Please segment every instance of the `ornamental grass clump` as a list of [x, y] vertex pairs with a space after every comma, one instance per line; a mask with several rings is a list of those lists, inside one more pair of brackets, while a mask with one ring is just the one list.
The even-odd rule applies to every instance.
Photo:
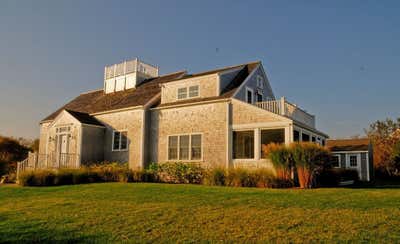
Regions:
[[287, 146], [283, 144], [278, 144], [272, 143], [262, 147], [265, 154], [271, 161], [276, 171], [278, 180], [279, 179], [285, 180], [290, 180], [291, 178], [291, 174], [294, 168], [293, 155], [291, 151]]
[[216, 186], [225, 186], [226, 182], [227, 173], [225, 169], [221, 168], [214, 168], [210, 169], [205, 173], [203, 181], [203, 184], [207, 185]]
[[312, 188], [315, 184], [314, 180], [316, 175], [329, 165], [329, 152], [326, 148], [321, 146], [314, 143], [304, 142], [306, 143], [293, 143], [289, 148], [293, 156], [296, 168], [299, 181], [300, 188]]

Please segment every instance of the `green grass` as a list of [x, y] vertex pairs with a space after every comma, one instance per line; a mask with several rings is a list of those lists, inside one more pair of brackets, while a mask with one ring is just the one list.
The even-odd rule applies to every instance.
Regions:
[[400, 189], [346, 189], [286, 190], [214, 187], [188, 185], [107, 183], [56, 187], [31, 188], [27, 187], [0, 186], [0, 242], [18, 242], [22, 241], [51, 242], [57, 241], [72, 242], [216, 242], [222, 241], [235, 242], [335, 242], [400, 242]]

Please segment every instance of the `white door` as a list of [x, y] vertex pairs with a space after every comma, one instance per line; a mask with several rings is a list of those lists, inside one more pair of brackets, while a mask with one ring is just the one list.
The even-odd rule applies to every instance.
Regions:
[[59, 167], [66, 166], [68, 161], [68, 135], [66, 134], [62, 134], [64, 135], [59, 135], [59, 153], [58, 157], [59, 159], [58, 161], [59, 165], [58, 165]]

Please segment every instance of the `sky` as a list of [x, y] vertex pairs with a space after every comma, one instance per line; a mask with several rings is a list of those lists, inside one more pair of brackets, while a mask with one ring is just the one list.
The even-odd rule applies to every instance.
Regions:
[[0, 135], [31, 138], [39, 137], [39, 121], [84, 91], [102, 88], [104, 66], [137, 57], [149, 63], [159, 66], [161, 74], [187, 69], [191, 73], [258, 60], [262, 62], [276, 97], [284, 96], [316, 116], [317, 128], [334, 138], [362, 135], [369, 124], [377, 120], [400, 117], [400, 27], [400, 1], [251, 1], [119, 1], [101, 0], [35, 1], [1, 0], [0, 5]]

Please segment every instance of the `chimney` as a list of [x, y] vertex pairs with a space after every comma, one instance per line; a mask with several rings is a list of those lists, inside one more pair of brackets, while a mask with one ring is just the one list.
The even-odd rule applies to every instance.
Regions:
[[158, 76], [158, 67], [142, 62], [137, 58], [135, 59], [116, 64], [111, 65], [105, 67], [104, 74], [104, 92], [108, 94], [109, 93], [135, 88], [143, 81], [149, 78], [153, 78]]

